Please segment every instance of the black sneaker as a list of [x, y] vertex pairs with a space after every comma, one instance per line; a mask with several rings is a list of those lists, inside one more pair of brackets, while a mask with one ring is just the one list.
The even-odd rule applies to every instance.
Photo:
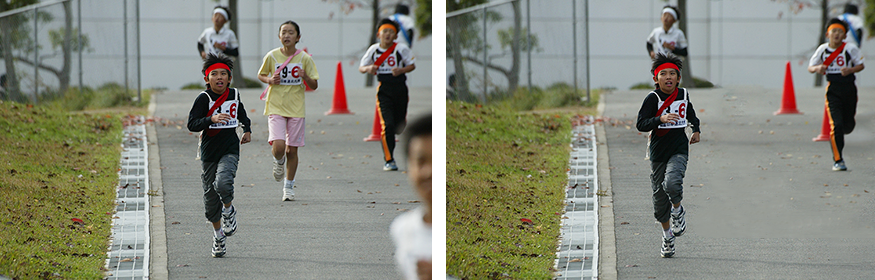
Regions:
[[677, 213], [671, 213], [671, 229], [674, 236], [682, 236], [685, 231], [685, 210], [682, 205]]
[[225, 243], [226, 238], [225, 236], [221, 236], [219, 237], [214, 237], [214, 240], [212, 250], [212, 256], [215, 258], [222, 257], [226, 254]]
[[673, 242], [674, 242], [676, 236], [672, 236], [667, 238], [663, 237], [662, 249], [661, 250], [661, 257], [666, 258], [671, 258], [675, 254], [675, 250]]
[[222, 229], [226, 237], [227, 236], [231, 236], [235, 233], [237, 228], [236, 217], [236, 207], [231, 207], [230, 213], [222, 213], [222, 221], [223, 225]]

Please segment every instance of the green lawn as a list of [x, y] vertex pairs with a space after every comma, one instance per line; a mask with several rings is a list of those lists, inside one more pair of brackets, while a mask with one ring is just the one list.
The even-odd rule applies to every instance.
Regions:
[[[496, 107], [457, 102], [447, 102], [447, 214], [447, 273], [465, 279], [551, 279], [558, 240], [570, 149], [570, 116], [585, 108], [537, 114], [516, 112]], [[594, 113], [591, 108], [586, 113]]]
[[103, 275], [118, 177], [122, 123], [120, 113], [69, 113], [54, 106], [36, 106], [0, 101], [0, 150], [0, 236], [0, 274], [13, 278], [102, 279]]

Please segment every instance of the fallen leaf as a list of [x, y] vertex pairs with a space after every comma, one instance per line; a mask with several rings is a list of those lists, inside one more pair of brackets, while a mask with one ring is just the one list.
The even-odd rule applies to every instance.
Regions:
[[529, 219], [525, 218], [522, 218], [520, 219], [523, 223], [528, 224], [533, 224], [533, 221]]
[[84, 221], [78, 218], [74, 218], [70, 219], [76, 224], [79, 224], [84, 225]]
[[123, 259], [119, 262], [130, 262], [134, 261], [130, 258], [126, 258], [124, 259]]
[[576, 258], [571, 260], [570, 259], [569, 263], [574, 262], [582, 262], [582, 260], [578, 258]]

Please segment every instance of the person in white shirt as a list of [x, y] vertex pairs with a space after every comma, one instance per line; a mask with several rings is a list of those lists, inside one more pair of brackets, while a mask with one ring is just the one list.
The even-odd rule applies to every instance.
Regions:
[[403, 4], [396, 5], [395, 14], [389, 18], [394, 21], [399, 25], [400, 29], [398, 33], [398, 38], [394, 41], [400, 43], [405, 44], [412, 49], [413, 42], [415, 38], [414, 36], [415, 32], [415, 23], [413, 19], [408, 15], [410, 14], [409, 7]]
[[396, 248], [395, 255], [396, 263], [400, 272], [405, 280], [422, 280], [431, 279], [432, 249], [432, 157], [432, 138], [431, 133], [432, 119], [430, 113], [416, 119], [410, 124], [405, 133], [406, 150], [408, 166], [408, 175], [416, 193], [422, 200], [422, 206], [402, 214], [395, 218], [390, 227], [390, 232]]
[[225, 24], [232, 19], [230, 12], [227, 7], [217, 5], [213, 11], [212, 20], [214, 26], [206, 29], [202, 32], [198, 39], [198, 49], [201, 57], [205, 59], [210, 52], [217, 55], [222, 54], [228, 56], [237, 57], [239, 54], [239, 44], [235, 33], [230, 29], [225, 27]]
[[849, 27], [848, 33], [850, 36], [843, 41], [854, 44], [860, 48], [862, 42], [863, 36], [863, 31], [864, 23], [861, 17], [858, 16], [858, 8], [855, 4], [847, 3], [844, 9], [844, 13], [838, 17], [840, 19], [846, 23]]
[[654, 59], [657, 53], [672, 54], [679, 56], [687, 56], [687, 41], [684, 34], [680, 29], [673, 27], [674, 23], [679, 19], [679, 12], [676, 7], [666, 5], [663, 9], [661, 19], [663, 26], [655, 28], [648, 37], [647, 42], [647, 49], [651, 58]]

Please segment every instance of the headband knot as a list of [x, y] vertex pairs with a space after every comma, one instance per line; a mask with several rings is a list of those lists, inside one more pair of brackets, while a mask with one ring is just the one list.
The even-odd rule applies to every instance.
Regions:
[[228, 71], [228, 72], [230, 76], [231, 71], [229, 66], [223, 63], [215, 63], [210, 66], [205, 70], [204, 75], [207, 76], [214, 70], [219, 69], [224, 69]]
[[667, 62], [660, 65], [654, 70], [653, 74], [654, 76], [658, 76], [658, 74], [661, 70], [669, 68], [671, 69], [675, 69], [679, 73], [680, 71], [678, 66], [673, 63]]

